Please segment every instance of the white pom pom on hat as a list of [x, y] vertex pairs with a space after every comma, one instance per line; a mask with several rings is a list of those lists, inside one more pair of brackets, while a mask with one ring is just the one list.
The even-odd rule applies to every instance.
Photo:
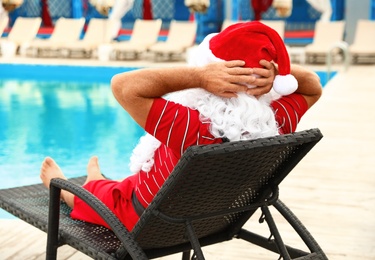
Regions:
[[238, 23], [228, 27], [220, 33], [215, 33], [207, 35], [194, 53], [194, 57], [190, 59], [192, 65], [201, 66], [211, 62], [223, 60], [241, 60], [245, 61], [245, 67], [254, 68], [258, 68], [262, 66], [258, 62], [263, 59], [274, 62], [278, 64], [278, 70], [279, 74], [275, 77], [273, 84], [273, 88], [279, 95], [287, 95], [297, 91], [298, 83], [294, 76], [290, 74], [290, 61], [288, 52], [282, 39], [276, 31], [260, 22], [253, 21], [251, 22]]

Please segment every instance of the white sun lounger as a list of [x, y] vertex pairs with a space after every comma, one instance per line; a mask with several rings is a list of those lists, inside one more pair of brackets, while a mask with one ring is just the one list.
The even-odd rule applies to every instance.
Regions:
[[235, 21], [227, 19], [225, 19], [222, 24], [221, 31], [222, 31], [231, 25], [236, 24], [234, 23], [242, 22], [240, 21]]
[[345, 26], [345, 21], [328, 21], [330, 22], [317, 21], [316, 23], [313, 41], [311, 44], [306, 45], [305, 49], [306, 61], [313, 62], [318, 62], [320, 58], [324, 58], [324, 62], [327, 55], [331, 52], [335, 56], [339, 53], [339, 49], [334, 47], [343, 42]]
[[67, 52], [67, 57], [78, 56], [89, 58], [92, 57], [94, 51], [102, 44], [109, 44], [112, 39], [112, 34], [114, 29], [116, 25], [116, 21], [111, 19], [91, 18], [83, 38], [82, 40], [78, 40], [65, 44], [63, 48]]
[[8, 24], [9, 20], [9, 19], [7, 16], [0, 19], [0, 37], [1, 37], [4, 31]]
[[222, 31], [228, 27], [234, 24], [239, 23], [249, 22], [251, 20], [240, 20], [236, 21], [228, 19], [225, 19], [222, 24], [221, 28], [221, 32]]
[[66, 18], [62, 17], [57, 20], [53, 31], [50, 37], [46, 39], [34, 39], [33, 41], [24, 44], [24, 48], [26, 51], [26, 55], [33, 56], [59, 56], [62, 48], [67, 44], [78, 40], [80, 37], [84, 26], [85, 20], [84, 18], [77, 18], [79, 19], [71, 18]]
[[0, 39], [0, 46], [2, 54], [7, 54], [4, 52], [12, 52], [13, 54], [17, 52], [20, 46], [33, 40], [36, 36], [40, 27], [42, 21], [40, 17], [18, 17], [15, 22], [8, 35], [8, 36]]
[[358, 62], [367, 62], [369, 61], [374, 62], [375, 54], [375, 21], [365, 20], [358, 20], [357, 24], [353, 43], [349, 47], [349, 52], [352, 58], [353, 62], [357, 63]]
[[186, 49], [194, 45], [195, 37], [196, 37], [197, 23], [193, 21], [180, 21], [172, 20], [170, 24], [167, 40], [164, 42], [158, 42], [154, 44], [149, 48], [149, 52], [154, 54], [155, 59], [161, 58], [166, 55], [170, 60], [174, 55], [182, 56], [186, 51]]
[[114, 55], [116, 59], [125, 59], [130, 58], [137, 59], [140, 54], [146, 52], [150, 46], [157, 42], [159, 34], [161, 29], [162, 19], [150, 20], [137, 19], [134, 24], [133, 30], [131, 35], [130, 40], [126, 41], [114, 42], [111, 45], [113, 49]]
[[283, 20], [262, 20], [259, 22], [261, 22], [266, 25], [270, 27], [276, 31], [284, 41], [285, 35], [285, 21]]

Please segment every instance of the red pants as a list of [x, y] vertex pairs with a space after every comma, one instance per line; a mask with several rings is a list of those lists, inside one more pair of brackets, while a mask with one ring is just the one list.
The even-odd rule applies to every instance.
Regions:
[[[92, 181], [83, 186], [83, 187], [94, 195], [106, 205], [120, 220], [125, 225], [129, 231], [131, 231], [139, 218], [132, 204], [132, 193], [134, 188], [137, 175], [134, 175], [127, 178], [121, 182], [109, 180], [102, 180]], [[109, 228], [108, 224], [90, 207], [86, 203], [76, 196], [74, 198], [74, 207], [71, 216], [73, 219], [77, 219], [96, 224], [102, 225]]]

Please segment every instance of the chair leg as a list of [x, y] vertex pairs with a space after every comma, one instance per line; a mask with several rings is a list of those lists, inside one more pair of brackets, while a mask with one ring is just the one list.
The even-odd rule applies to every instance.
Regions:
[[190, 221], [187, 221], [186, 224], [187, 235], [188, 235], [190, 242], [194, 251], [193, 255], [193, 259], [205, 260], [203, 253], [202, 249], [194, 231], [192, 224]]
[[287, 260], [291, 258], [282, 239], [280, 234], [269, 210], [268, 206], [262, 206], [262, 208], [261, 209], [264, 215], [264, 217], [268, 225], [272, 236], [274, 236], [276, 245], [277, 245], [278, 250], [283, 259]]
[[328, 258], [327, 257], [316, 241], [310, 233], [302, 223], [285, 204], [278, 200], [274, 205], [274, 206], [293, 228], [304, 242], [311, 252], [312, 252], [316, 253], [319, 257], [319, 259], [323, 259], [327, 260]]
[[47, 242], [46, 255], [46, 259], [51, 260], [55, 260], [57, 257], [57, 250], [59, 246], [58, 237], [59, 222], [60, 208], [60, 197], [61, 189], [53, 186], [51, 186], [50, 189], [50, 199], [49, 210], [48, 223]]
[[190, 255], [191, 251], [190, 250], [188, 251], [184, 251], [182, 255], [182, 260], [190, 260]]

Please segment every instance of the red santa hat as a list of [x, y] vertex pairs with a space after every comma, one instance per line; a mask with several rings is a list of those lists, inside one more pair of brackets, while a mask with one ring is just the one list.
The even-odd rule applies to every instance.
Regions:
[[273, 85], [273, 89], [280, 95], [287, 95], [292, 93], [298, 88], [298, 83], [294, 76], [290, 74], [290, 61], [288, 52], [282, 39], [276, 31], [260, 22], [254, 21], [251, 22], [237, 23], [228, 27], [221, 32], [208, 35], [199, 46], [191, 61], [193, 65], [204, 65], [208, 63], [223, 60], [241, 60], [245, 61], [245, 67], [254, 68], [258, 68], [262, 66], [258, 63], [262, 59], [269, 61], [273, 61], [278, 64], [278, 74], [275, 78]]

